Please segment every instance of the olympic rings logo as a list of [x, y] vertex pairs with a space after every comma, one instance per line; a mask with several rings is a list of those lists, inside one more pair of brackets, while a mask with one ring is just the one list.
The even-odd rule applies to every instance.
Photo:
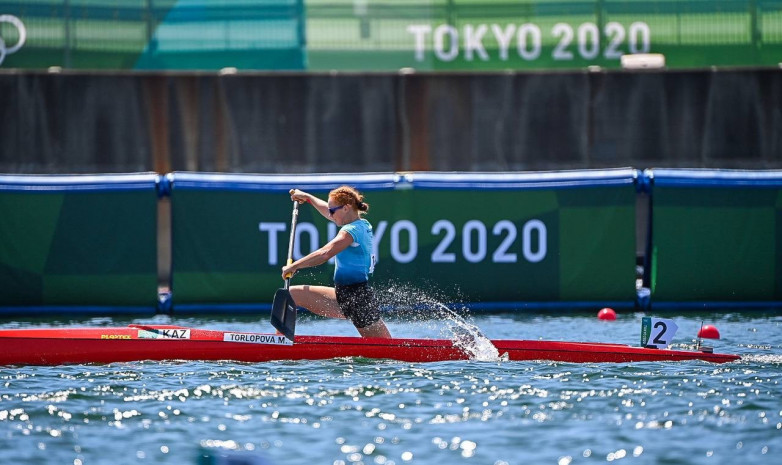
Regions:
[[13, 47], [7, 47], [5, 42], [0, 35], [0, 66], [7, 55], [17, 52], [24, 44], [26, 40], [27, 31], [22, 21], [18, 18], [12, 15], [6, 15], [0, 15], [0, 24], [7, 23], [14, 25], [18, 31], [18, 41]]

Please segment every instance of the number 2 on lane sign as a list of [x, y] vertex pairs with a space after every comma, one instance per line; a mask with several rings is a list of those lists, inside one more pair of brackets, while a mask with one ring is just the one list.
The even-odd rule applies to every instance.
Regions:
[[668, 347], [678, 329], [678, 327], [674, 321], [669, 319], [664, 319], [652, 317], [642, 317], [641, 344], [642, 347], [647, 347], [663, 349]]

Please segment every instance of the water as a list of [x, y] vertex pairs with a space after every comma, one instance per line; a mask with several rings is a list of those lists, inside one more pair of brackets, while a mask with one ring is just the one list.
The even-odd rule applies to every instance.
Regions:
[[[695, 362], [616, 364], [577, 364], [546, 362], [510, 362], [497, 359], [420, 364], [357, 359], [261, 363], [143, 362], [53, 367], [0, 367], [0, 445], [3, 463], [111, 464], [116, 463], [199, 463], [199, 456], [231, 453], [235, 459], [263, 458], [269, 464], [416, 464], [447, 463], [500, 464], [565, 464], [599, 463], [668, 464], [777, 463], [782, 447], [782, 316], [776, 313], [667, 314], [679, 324], [675, 347], [692, 347], [702, 320], [719, 328], [723, 339], [708, 342], [719, 352], [740, 353], [744, 360], [723, 365]], [[530, 316], [507, 313], [474, 316], [467, 322], [491, 338], [548, 339], [639, 344], [642, 314], [620, 314], [617, 322], [598, 321], [594, 315]], [[175, 319], [158, 317], [135, 320], [102, 318], [83, 321], [52, 321], [1, 322], [0, 327], [79, 325], [124, 325], [131, 322], [179, 324], [220, 329], [268, 331], [266, 319], [200, 317]], [[463, 333], [457, 319], [431, 320], [407, 316], [390, 318], [389, 328], [396, 336], [429, 337]], [[299, 334], [356, 335], [348, 322], [322, 319], [304, 314], [296, 329]]]
[[401, 282], [393, 282], [376, 291], [381, 306], [392, 310], [395, 317], [406, 322], [413, 323], [420, 327], [439, 328], [439, 333], [436, 337], [453, 341], [455, 346], [463, 350], [472, 360], [483, 361], [500, 361], [508, 359], [500, 355], [497, 349], [476, 325], [471, 322], [472, 318], [466, 309], [455, 310], [446, 306], [440, 301], [441, 297], [429, 289], [425, 291], [409, 283]]

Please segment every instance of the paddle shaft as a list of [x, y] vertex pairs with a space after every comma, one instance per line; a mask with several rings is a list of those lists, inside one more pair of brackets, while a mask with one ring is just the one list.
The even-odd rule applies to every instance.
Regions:
[[[298, 205], [299, 205], [297, 201], [293, 201], [293, 207], [291, 223], [291, 229], [288, 249], [287, 260], [286, 264], [289, 265], [293, 263], [293, 249], [296, 229], [298, 217]], [[285, 277], [284, 286], [285, 289], [289, 289], [290, 285], [290, 280], [293, 274], [290, 274]]]

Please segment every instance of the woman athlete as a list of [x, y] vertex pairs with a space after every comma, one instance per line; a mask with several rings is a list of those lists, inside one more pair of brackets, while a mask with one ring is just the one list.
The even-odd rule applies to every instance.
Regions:
[[382, 319], [373, 291], [367, 282], [374, 266], [372, 225], [362, 217], [368, 210], [369, 205], [363, 201], [363, 195], [350, 186], [343, 186], [330, 191], [327, 202], [299, 189], [290, 189], [291, 200], [302, 203], [308, 202], [322, 215], [335, 223], [340, 229], [335, 238], [317, 250], [282, 268], [283, 279], [304, 268], [319, 266], [336, 255], [336, 265], [334, 275], [334, 287], [303, 285], [291, 286], [289, 290], [296, 304], [322, 316], [334, 318], [350, 319], [362, 337], [391, 338], [390, 333]]

